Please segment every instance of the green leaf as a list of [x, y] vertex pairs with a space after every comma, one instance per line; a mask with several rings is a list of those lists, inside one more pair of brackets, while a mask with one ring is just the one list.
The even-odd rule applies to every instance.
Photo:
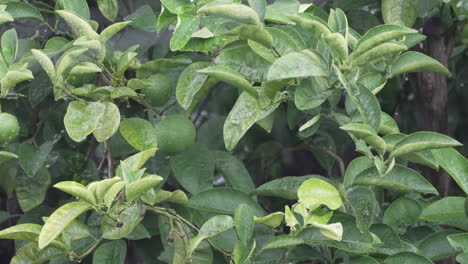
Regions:
[[182, 0], [161, 0], [162, 5], [173, 14], [179, 14], [192, 13], [193, 10], [194, 12], [195, 7], [194, 3], [188, 1]]
[[374, 47], [384, 43], [401, 37], [410, 34], [417, 33], [417, 31], [413, 29], [401, 26], [395, 25], [380, 25], [375, 27], [374, 27], [365, 33], [359, 40], [352, 54], [352, 56], [356, 57], [373, 48]]
[[191, 198], [189, 201], [188, 206], [195, 209], [204, 211], [222, 214], [234, 214], [235, 209], [241, 204], [245, 204], [251, 208], [255, 216], [264, 216], [265, 213], [258, 203], [249, 196], [242, 192], [231, 188], [219, 187], [204, 191], [193, 196]]
[[76, 59], [88, 50], [87, 48], [76, 47], [66, 51], [60, 58], [55, 65], [56, 65], [56, 69], [57, 75], [61, 75], [63, 77], [68, 76], [68, 74], [72, 67], [78, 63], [80, 61]]
[[19, 162], [21, 167], [25, 173], [28, 177], [33, 178], [40, 169], [43, 168], [52, 149], [55, 144], [51, 141], [45, 142], [38, 148], [31, 144], [24, 143], [20, 144], [19, 149]]
[[92, 192], [87, 189], [86, 187], [81, 184], [77, 182], [71, 181], [64, 181], [56, 184], [53, 186], [56, 188], [73, 196], [77, 197], [82, 200], [92, 205], [96, 204], [95, 198]]
[[197, 72], [202, 73], [219, 80], [225, 82], [242, 90], [248, 93], [255, 98], [258, 98], [258, 93], [246, 79], [238, 72], [228, 67], [224, 66], [210, 66], [212, 67], [205, 68]]
[[266, 7], [266, 0], [248, 0], [249, 5], [256, 11], [261, 21], [262, 20], [263, 20], [265, 15]]
[[324, 236], [320, 229], [316, 228], [308, 228], [302, 231], [299, 236], [309, 245], [313, 246], [317, 246], [319, 245], [333, 247], [353, 253], [361, 254], [369, 252], [378, 246], [381, 242], [376, 236], [369, 233], [361, 233], [357, 227], [353, 217], [346, 215], [342, 215], [336, 214], [331, 221], [333, 222], [342, 223], [343, 233], [342, 240], [340, 241], [333, 240]]
[[454, 230], [444, 230], [432, 234], [428, 236], [418, 243], [418, 247], [420, 251], [419, 253], [424, 256], [433, 261], [438, 261], [452, 257], [456, 256], [460, 252], [451, 246], [448, 239], [448, 236], [460, 233], [460, 231]]
[[356, 257], [352, 257], [349, 262], [351, 264], [380, 264], [377, 260], [371, 257], [367, 256], [360, 256]]
[[190, 65], [186, 68], [184, 70], [179, 77], [176, 89], [176, 98], [179, 104], [185, 109], [192, 109], [198, 102], [201, 98], [208, 90], [211, 86], [207, 80], [208, 76], [205, 74], [200, 73], [197, 71], [208, 67], [211, 64], [208, 62], [197, 62]]
[[93, 264], [124, 264], [127, 250], [126, 244], [124, 240], [118, 240], [114, 241], [108, 242], [101, 245], [94, 251], [92, 261]]
[[9, 13], [9, 15], [16, 20], [27, 19], [36, 19], [40, 21], [43, 21], [44, 19], [41, 13], [35, 8], [28, 4], [21, 2], [9, 2], [4, 10]]
[[[122, 179], [119, 177], [112, 177], [114, 178], [106, 179], [102, 180], [97, 183], [96, 189], [95, 191], [98, 204], [99, 202], [100, 204], [103, 200], [108, 191], [112, 188], [112, 186], [119, 182]], [[88, 184], [88, 190], [90, 189]]]
[[236, 208], [234, 215], [235, 226], [239, 239], [245, 243], [246, 243], [251, 239], [254, 229], [254, 216], [251, 208], [243, 203]]
[[331, 210], [336, 210], [342, 206], [342, 200], [338, 191], [334, 186], [320, 179], [313, 179], [305, 180], [299, 188], [297, 193], [299, 202], [305, 205], [307, 208], [312, 210], [316, 208], [321, 205], [325, 205]]
[[308, 121], [301, 126], [298, 130], [300, 132], [307, 130], [307, 129], [312, 127], [317, 124], [317, 123], [320, 119], [321, 116], [322, 115], [318, 114]]
[[393, 42], [387, 42], [376, 46], [357, 56], [350, 56], [348, 60], [350, 60], [351, 67], [356, 66], [360, 66], [368, 63], [379, 58], [391, 55], [397, 53], [405, 51], [408, 49], [405, 45], [399, 43]]
[[50, 176], [49, 172], [47, 168], [43, 168], [38, 170], [38, 172], [32, 178], [27, 176], [22, 173], [16, 176], [15, 181], [15, 190], [19, 205], [24, 212], [28, 211], [36, 207], [41, 204], [44, 200], [50, 183]]
[[[269, 46], [262, 45], [255, 41], [256, 38], [259, 38], [254, 34], [250, 39], [246, 36], [249, 40], [248, 43], [249, 47], [259, 55], [265, 59], [272, 63], [276, 60], [278, 55], [282, 56], [292, 52], [297, 52], [302, 50], [305, 48], [301, 37], [295, 29], [287, 27], [279, 28], [267, 27], [263, 29], [271, 36], [266, 36], [262, 37], [263, 42], [268, 41], [264, 44], [268, 44], [269, 38], [272, 37], [272, 44], [275, 48], [276, 52], [275, 52], [270, 48], [266, 48]], [[243, 34], [249, 34], [254, 33], [250, 31]]]
[[198, 233], [198, 236], [194, 237], [190, 242], [189, 252], [192, 253], [200, 244], [203, 240], [217, 235], [226, 231], [234, 227], [235, 223], [232, 217], [227, 215], [218, 215], [211, 218], [203, 224]]
[[403, 252], [387, 257], [383, 262], [383, 264], [399, 264], [403, 263], [420, 264], [434, 264], [433, 262], [425, 257], [415, 253], [409, 252]]
[[269, 68], [270, 68], [271, 64], [270, 62], [259, 55], [253, 50], [249, 46], [245, 41], [239, 41], [232, 43], [229, 47], [222, 49], [218, 56], [215, 58], [215, 63], [219, 65], [229, 65], [229, 67], [237, 71], [249, 81], [261, 82], [266, 81]]
[[231, 154], [227, 152], [223, 151], [214, 151], [212, 155], [215, 157], [215, 167], [216, 171], [220, 172], [233, 188], [241, 191], [248, 194], [255, 190], [255, 186], [251, 177], [247, 169], [242, 162], [238, 158]]
[[282, 212], [275, 212], [263, 217], [257, 218], [258, 217], [254, 217], [254, 219], [255, 223], [259, 223], [275, 228], [279, 226], [283, 221], [285, 214]]
[[[106, 28], [100, 33], [99, 40], [104, 43], [111, 39], [112, 37], [131, 23], [130, 21], [125, 21], [127, 22], [121, 22], [115, 23], [111, 25]], [[103, 0], [106, 1], [114, 1], [112, 0]]]
[[240, 140], [253, 124], [269, 115], [279, 106], [282, 95], [278, 93], [272, 101], [273, 103], [267, 106], [263, 106], [253, 97], [247, 92], [243, 92], [239, 97], [225, 121], [223, 131], [223, 135], [226, 148], [228, 151], [232, 151]]
[[48, 218], [43, 227], [39, 236], [38, 243], [39, 248], [42, 249], [51, 243], [55, 238], [59, 236], [68, 225], [76, 218], [83, 213], [93, 208], [90, 204], [82, 202], [72, 202], [66, 204], [55, 210], [53, 214]]
[[448, 220], [462, 219], [465, 218], [464, 209], [465, 198], [461, 197], [445, 197], [437, 201], [436, 201], [425, 208], [423, 210], [420, 217], [421, 219], [432, 222], [442, 222]]
[[157, 19], [155, 14], [151, 6], [147, 4], [145, 4], [141, 6], [136, 10], [135, 11], [124, 18], [125, 21], [131, 21], [131, 26], [138, 29], [148, 32], [155, 32], [156, 30]]
[[97, 128], [100, 119], [104, 113], [105, 109], [105, 105], [103, 103], [97, 102], [87, 104], [86, 102], [78, 101], [72, 101], [67, 108], [67, 112], [64, 118], [65, 129], [72, 140], [79, 142], [83, 141], [90, 134]]
[[383, 222], [384, 223], [390, 226], [397, 227], [411, 225], [417, 221], [421, 213], [421, 206], [415, 201], [409, 198], [401, 197], [390, 204], [384, 213]]
[[383, 247], [397, 249], [401, 249], [404, 247], [401, 239], [397, 232], [391, 227], [385, 224], [381, 223], [377, 223], [372, 225], [371, 226], [369, 230], [369, 231], [376, 235], [380, 238], [382, 242], [381, 246]]
[[124, 160], [124, 162], [128, 165], [131, 170], [136, 171], [140, 169], [149, 159], [155, 155], [157, 149], [156, 148], [152, 148], [152, 149], [145, 150], [131, 156]]
[[415, 132], [404, 138], [396, 143], [393, 150], [390, 154], [390, 157], [397, 157], [404, 154], [426, 150], [432, 149], [454, 147], [461, 146], [461, 143], [447, 136], [434, 132]]
[[36, 49], [32, 49], [31, 51], [33, 55], [42, 67], [49, 77], [53, 83], [57, 82], [57, 77], [54, 65], [50, 58], [45, 54], [41, 51]]
[[34, 241], [39, 235], [43, 226], [36, 224], [19, 224], [14, 226], [4, 229], [0, 231], [0, 239], [22, 240], [29, 240]]
[[275, 61], [271, 67], [268, 72], [268, 80], [274, 80], [292, 78], [298, 78], [314, 76], [325, 76], [327, 75], [326, 71], [323, 67], [321, 59], [315, 54], [307, 50], [304, 50], [300, 52], [295, 52], [289, 53], [279, 58]]
[[311, 224], [312, 226], [320, 229], [320, 231], [324, 236], [333, 240], [340, 241], [342, 240], [343, 231], [343, 227], [341, 223], [325, 224], [320, 224], [316, 222], [312, 222]]
[[[347, 40], [349, 36], [348, 31], [349, 31], [347, 17], [346, 19], [346, 15], [342, 9], [338, 8], [330, 10], [329, 18], [328, 19], [328, 23], [327, 23], [332, 31], [340, 34]], [[318, 16], [318, 14], [314, 14], [315, 12], [313, 14], [317, 16]], [[348, 46], [347, 42], [346, 44], [346, 48]]]
[[303, 239], [296, 237], [288, 235], [280, 235], [272, 238], [264, 244], [262, 250], [282, 248], [285, 247], [292, 247], [300, 245], [305, 243]]
[[313, 177], [322, 177], [317, 175], [305, 175], [307, 176], [293, 177], [282, 177], [282, 178], [270, 181], [258, 187], [252, 194], [257, 194], [263, 196], [268, 196], [277, 197], [290, 200], [298, 200], [297, 192], [302, 183], [307, 180]]
[[18, 156], [15, 154], [10, 152], [4, 151], [0, 151], [0, 164], [5, 161], [12, 159], [18, 159]]
[[378, 100], [371, 90], [368, 89], [363, 86], [359, 85], [358, 86], [359, 92], [358, 90], [357, 94], [350, 95], [352, 101], [354, 105], [358, 110], [361, 116], [363, 121], [370, 126], [377, 132], [379, 129], [381, 124], [381, 120], [382, 114], [380, 104]]
[[409, 51], [400, 55], [393, 63], [391, 67], [391, 76], [396, 76], [404, 73], [413, 72], [435, 72], [443, 74], [448, 75], [450, 74], [449, 70], [442, 64], [438, 61], [422, 53], [417, 52], [413, 51]]
[[398, 126], [396, 122], [391, 116], [384, 112], [381, 112], [381, 119], [379, 128], [378, 133], [383, 135], [387, 135], [400, 133]]
[[140, 66], [137, 71], [137, 78], [143, 79], [149, 77], [154, 74], [163, 72], [172, 69], [184, 66], [184, 67], [192, 63], [190, 59], [180, 56], [169, 58], [164, 58], [158, 59], [151, 61], [145, 63]]
[[38, 263], [37, 264], [46, 262], [54, 258], [62, 255], [63, 257], [64, 253], [63, 250], [60, 250], [54, 247], [49, 247], [42, 249], [38, 248], [38, 244], [36, 242], [32, 242], [25, 245], [18, 249], [15, 255], [9, 264]]
[[142, 195], [146, 192], [151, 189], [164, 180], [162, 177], [155, 175], [149, 175], [128, 184], [125, 188], [125, 193], [127, 201], [131, 202], [133, 201]]
[[104, 17], [113, 22], [117, 18], [119, 5], [118, 0], [97, 0], [97, 4], [99, 9], [104, 16]]
[[27, 69], [23, 68], [18, 68], [20, 69], [12, 70], [10, 68], [6, 74], [1, 81], [1, 95], [6, 95], [10, 89], [14, 87], [17, 83], [19, 83], [23, 81], [29, 80], [34, 78], [31, 71]]
[[236, 21], [241, 23], [257, 25], [261, 23], [260, 19], [255, 10], [247, 6], [240, 4], [228, 4], [220, 1], [216, 4], [208, 4], [199, 9], [198, 13], [207, 15], [211, 15], [228, 19]]
[[394, 24], [408, 27], [412, 27], [418, 16], [419, 12], [419, 4], [420, 0], [382, 0], [382, 12], [383, 18], [386, 24]]
[[127, 183], [126, 181], [121, 181], [112, 185], [109, 189], [105, 194], [104, 197], [104, 204], [109, 208], [117, 195]]
[[93, 63], [89, 62], [81, 62], [71, 68], [70, 75], [76, 75], [93, 73], [97, 73], [102, 72], [102, 69], [100, 67]]
[[[170, 12], [163, 6], [165, 5], [161, 5], [161, 10], [157, 20], [157, 26], [156, 24], [157, 32], [157, 33], [161, 32], [161, 30], [167, 27], [173, 23], [177, 20], [177, 16]], [[165, 0], [161, 1], [162, 2]]]
[[57, 2], [57, 7], [59, 7], [55, 9], [60, 9], [62, 8], [75, 13], [85, 19], [90, 19], [90, 11], [86, 0], [60, 0], [58, 1]]
[[302, 80], [300, 84], [298, 85], [294, 94], [294, 100], [296, 107], [300, 110], [307, 110], [315, 108], [323, 104], [332, 93], [334, 91], [331, 89], [325, 89], [328, 87], [323, 87], [322, 82], [317, 78], [307, 78]]
[[4, 59], [7, 65], [13, 64], [16, 58], [18, 49], [18, 38], [16, 30], [13, 28], [4, 32], [1, 38], [1, 49], [3, 56]]
[[[112, 211], [107, 215], [103, 217], [101, 225], [101, 231], [104, 238], [112, 240], [119, 239], [123, 238], [130, 234], [141, 221], [143, 218], [141, 215], [141, 210], [138, 204], [134, 204], [120, 212]], [[116, 220], [117, 215], [120, 222], [119, 225]]]
[[170, 164], [175, 177], [182, 186], [192, 194], [196, 194], [212, 188], [214, 174], [215, 162], [211, 152], [203, 145], [195, 144], [187, 150], [172, 157], [170, 161]]
[[7, 12], [3, 10], [1, 10], [0, 13], [0, 25], [5, 23], [14, 21], [14, 18]]
[[154, 128], [149, 122], [143, 119], [139, 118], [130, 118], [124, 120], [120, 125], [120, 131], [122, 135], [128, 143], [136, 149], [142, 151], [157, 147], [157, 139]]
[[118, 108], [114, 103], [108, 102], [104, 102], [105, 108], [104, 112], [99, 120], [95, 130], [94, 129], [93, 134], [96, 138], [98, 142], [102, 142], [112, 137], [117, 131], [119, 127], [120, 123], [120, 112]]
[[400, 165], [396, 165], [385, 177], [380, 177], [379, 173], [375, 167], [366, 170], [359, 174], [354, 180], [354, 184], [363, 185], [373, 185], [382, 187], [387, 189], [405, 193], [412, 192], [416, 191], [422, 193], [438, 194], [437, 190], [422, 176], [417, 172], [411, 169]]
[[198, 29], [200, 23], [200, 19], [198, 16], [189, 14], [182, 14], [177, 16], [177, 25], [173, 34], [170, 41], [170, 48], [173, 52], [181, 49], [188, 43], [190, 39], [192, 34]]
[[349, 123], [339, 128], [350, 133], [357, 138], [363, 140], [370, 145], [380, 153], [385, 153], [386, 149], [386, 145], [384, 140], [380, 137], [377, 134], [373, 128], [367, 125], [358, 123]]
[[73, 13], [65, 10], [56, 10], [55, 12], [61, 16], [72, 28], [77, 35], [81, 37], [84, 36], [88, 37], [91, 39], [97, 39], [100, 37], [99, 36], [87, 21]]
[[[296, 226], [299, 225], [299, 222], [292, 211], [291, 210], [287, 204], [285, 207], [285, 222], [286, 226], [290, 227], [291, 231], [293, 231], [293, 233], [296, 229]], [[301, 205], [302, 205], [305, 207], [302, 203]]]
[[265, 21], [281, 24], [291, 25], [295, 25], [296, 23], [286, 15], [282, 13], [279, 9], [271, 5], [269, 5], [266, 7], [265, 14], [265, 18], [264, 16]]
[[269, 31], [266, 29], [262, 27], [255, 25], [242, 25], [240, 26], [235, 28], [227, 33], [226, 34], [226, 35], [230, 35], [239, 36], [239, 37], [254, 41], [260, 44], [266, 48], [271, 49], [273, 45], [273, 38]]
[[328, 35], [332, 33], [332, 32], [328, 25], [325, 21], [318, 17], [309, 14], [301, 13], [303, 14], [299, 14], [296, 16], [290, 16], [289, 18], [295, 22], [301, 27], [310, 33], [314, 38], [319, 39], [324, 35]]
[[347, 198], [356, 218], [356, 224], [360, 231], [364, 233], [368, 231], [373, 221], [375, 211], [376, 203], [375, 195], [371, 189], [364, 187], [357, 187], [349, 192], [347, 195]]
[[355, 159], [350, 162], [346, 170], [346, 171], [343, 182], [343, 183], [346, 189], [352, 186], [354, 181], [359, 174], [368, 169], [373, 167], [374, 165], [373, 161], [367, 157], [363, 156]]
[[449, 173], [455, 181], [466, 194], [468, 194], [468, 181], [466, 175], [467, 170], [468, 172], [468, 160], [461, 154], [453, 148], [445, 148], [443, 149], [432, 150], [432, 152], [435, 157], [437, 161], [443, 169]]
[[456, 234], [448, 235], [447, 238], [452, 247], [458, 250], [460, 250], [464, 252], [467, 252], [468, 250], [468, 233], [462, 233], [460, 234]]
[[330, 49], [334, 57], [339, 58], [342, 60], [346, 59], [348, 55], [348, 47], [347, 42], [345, 38], [342, 34], [338, 33], [330, 33], [332, 34], [325, 35], [324, 34], [323, 39]]

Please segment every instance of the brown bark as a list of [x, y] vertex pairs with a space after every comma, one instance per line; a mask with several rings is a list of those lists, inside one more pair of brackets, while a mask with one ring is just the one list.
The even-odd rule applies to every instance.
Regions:
[[[448, 125], [448, 81], [446, 76], [436, 73], [424, 72], [422, 73], [417, 73], [415, 77], [415, 82], [413, 86], [416, 103], [416, 117], [418, 130], [432, 131], [448, 135], [452, 134]], [[449, 58], [452, 51], [455, 39], [455, 35], [448, 34], [440, 18], [432, 18], [425, 23], [423, 27], [423, 33], [428, 37], [420, 50], [427, 55], [437, 60], [447, 67]], [[422, 170], [425, 176], [437, 189], [442, 197], [450, 195], [452, 181], [450, 176], [442, 170], [436, 171], [424, 167]], [[454, 264], [455, 260], [452, 258], [437, 262], [440, 264]]]
[[[448, 125], [448, 84], [447, 77], [438, 73], [425, 72], [421, 73], [417, 73], [413, 87], [415, 95], [416, 105], [416, 117], [418, 130], [431, 131], [449, 135], [450, 133]], [[423, 53], [437, 60], [446, 66], [448, 65], [448, 60], [452, 49], [451, 45], [451, 41], [447, 41], [446, 37], [447, 33], [442, 22], [439, 18], [432, 18], [425, 23], [423, 29], [423, 33], [428, 37], [421, 48]], [[445, 173], [442, 170], [438, 172], [424, 168], [423, 172], [425, 175], [438, 190], [442, 196], [446, 196], [450, 193], [451, 178]]]

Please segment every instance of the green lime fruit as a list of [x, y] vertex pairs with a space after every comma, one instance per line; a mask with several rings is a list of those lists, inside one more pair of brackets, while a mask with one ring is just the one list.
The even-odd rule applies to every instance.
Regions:
[[180, 152], [185, 150], [195, 143], [196, 137], [196, 131], [195, 127], [191, 121], [187, 118], [181, 115], [172, 115], [167, 117], [156, 125], [155, 129], [157, 137], [159, 151], [168, 154], [172, 154]]
[[5, 145], [10, 142], [18, 136], [20, 127], [16, 117], [8, 113], [0, 113], [0, 146]]
[[160, 74], [155, 74], [148, 78], [145, 82], [147, 85], [143, 90], [146, 99], [154, 106], [161, 106], [167, 103], [171, 97], [172, 91], [172, 84], [170, 79], [164, 75]]

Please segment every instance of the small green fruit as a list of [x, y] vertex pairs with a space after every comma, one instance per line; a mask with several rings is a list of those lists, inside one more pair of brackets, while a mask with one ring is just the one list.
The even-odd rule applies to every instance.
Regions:
[[0, 146], [8, 144], [10, 142], [18, 136], [20, 128], [16, 117], [8, 113], [0, 113]]
[[172, 84], [168, 77], [164, 75], [160, 74], [155, 74], [148, 78], [145, 82], [148, 85], [143, 90], [146, 99], [154, 106], [162, 106], [168, 102], [172, 93]]
[[155, 129], [157, 137], [159, 151], [168, 154], [172, 154], [180, 152], [185, 150], [195, 143], [196, 135], [196, 130], [192, 122], [187, 118], [181, 115], [172, 115], [167, 117], [156, 125]]

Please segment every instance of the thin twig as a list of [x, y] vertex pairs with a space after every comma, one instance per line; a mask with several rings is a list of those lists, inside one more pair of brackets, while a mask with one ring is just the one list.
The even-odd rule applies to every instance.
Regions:
[[341, 176], [344, 177], [345, 173], [345, 169], [344, 162], [337, 154], [330, 150], [326, 148], [314, 146], [308, 146], [307, 145], [306, 150], [307, 148], [312, 151], [317, 151], [325, 153], [332, 157], [338, 164]]
[[115, 174], [114, 171], [114, 167], [112, 155], [111, 145], [109, 140], [106, 140], [104, 141], [105, 155], [107, 159], [108, 169], [108, 178], [113, 178]]
[[132, 99], [141, 104], [150, 110], [157, 116], [162, 118], [164, 117], [164, 113], [155, 108], [145, 99], [142, 96], [138, 95], [138, 97], [132, 97]]

